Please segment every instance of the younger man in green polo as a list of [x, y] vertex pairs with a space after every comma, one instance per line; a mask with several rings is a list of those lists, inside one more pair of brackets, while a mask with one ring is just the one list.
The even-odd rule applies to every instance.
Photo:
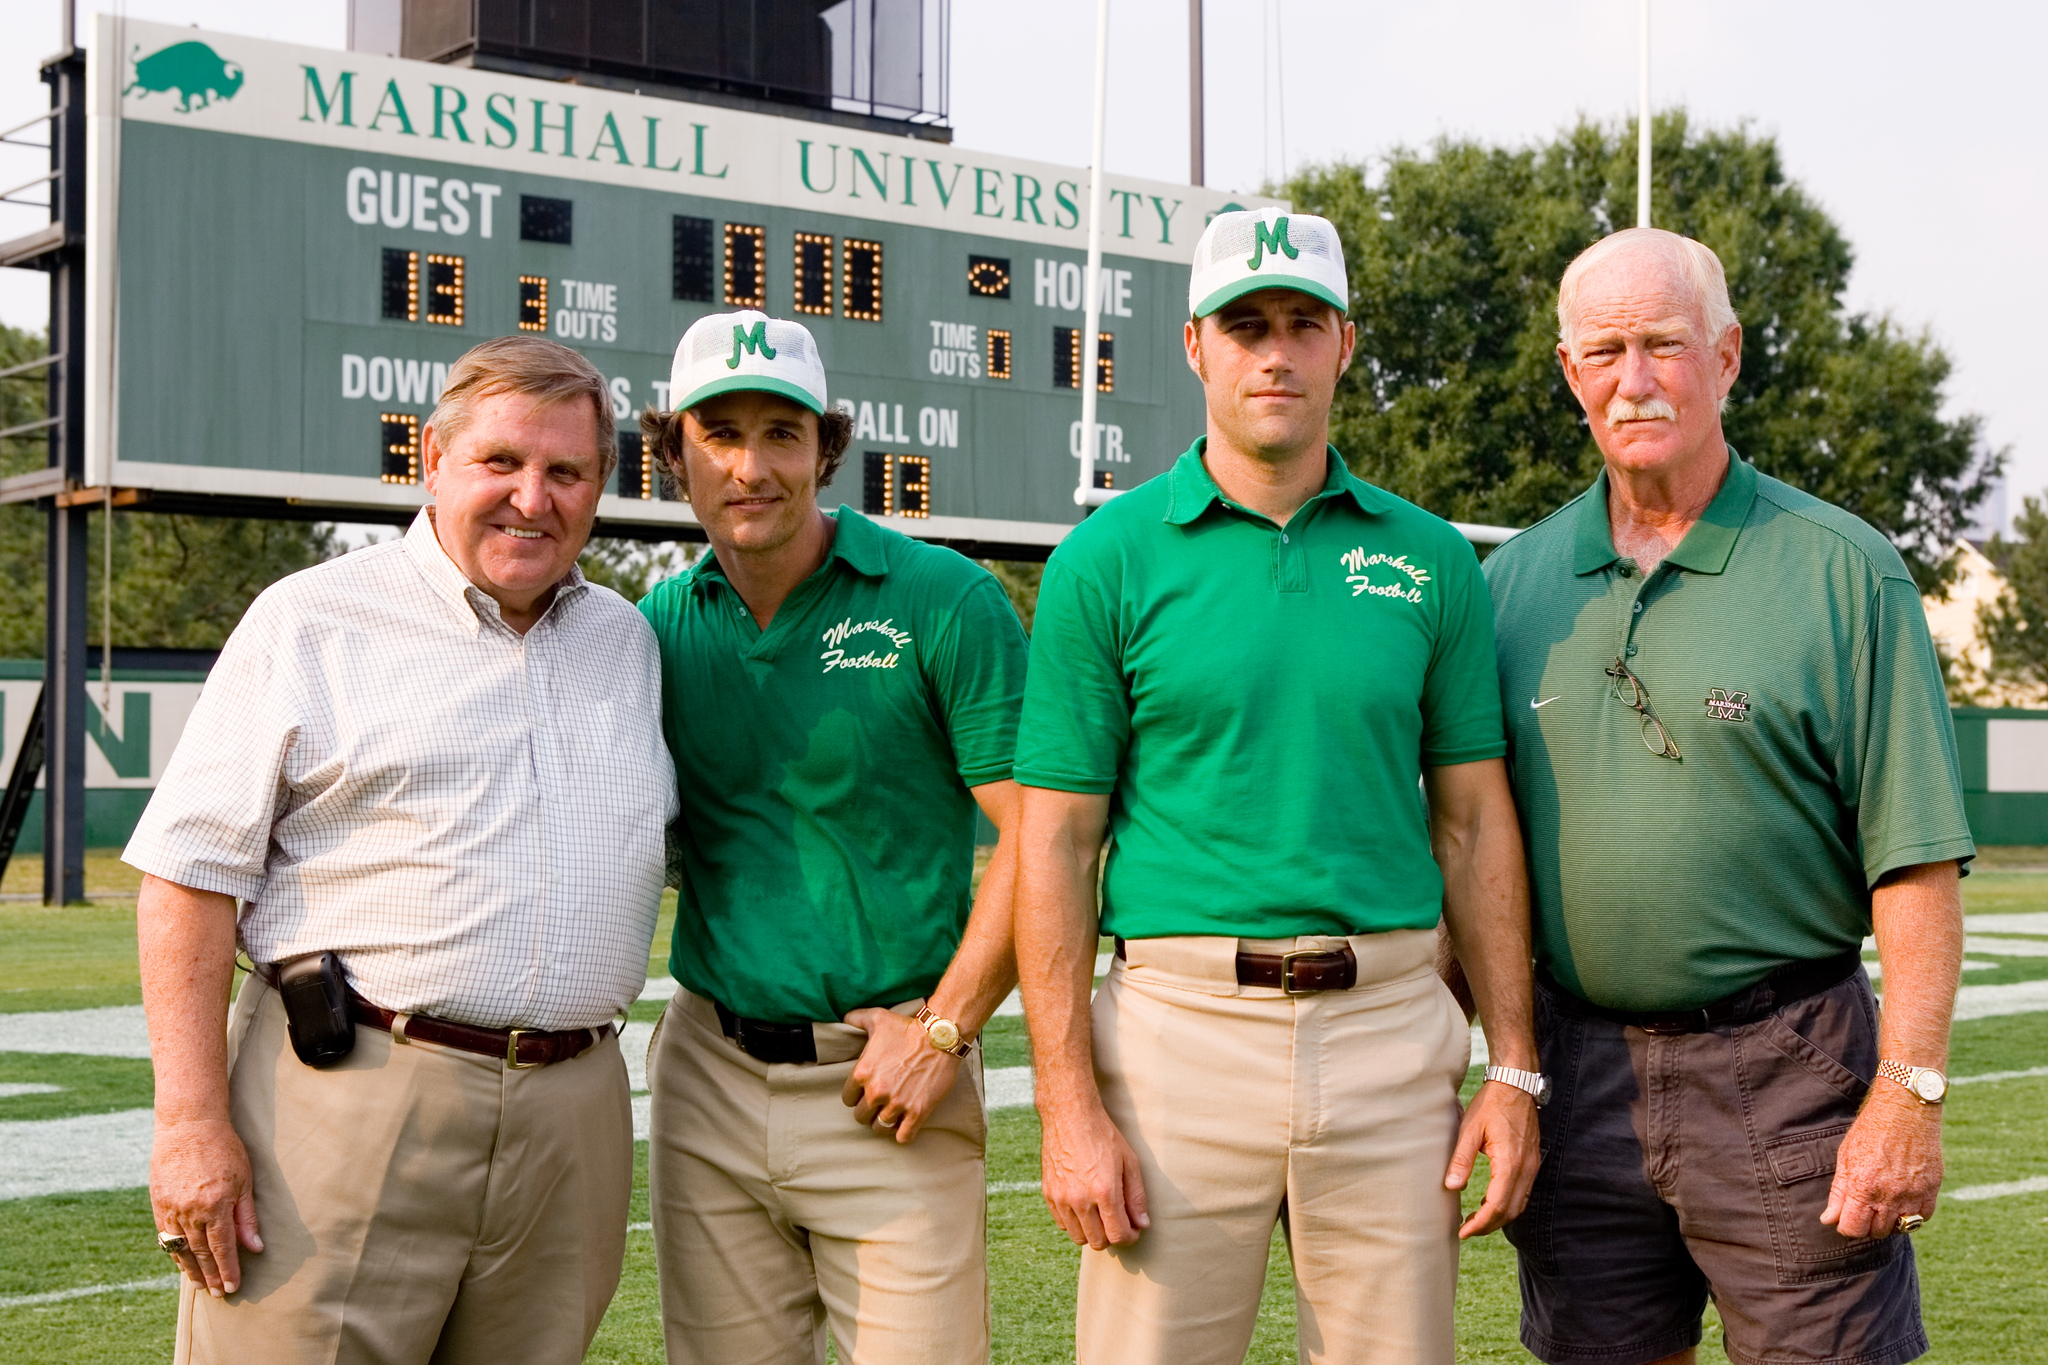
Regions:
[[[1045, 1199], [1083, 1253], [1076, 1332], [1080, 1365], [1238, 1365], [1251, 1338], [1275, 1220], [1285, 1220], [1296, 1274], [1304, 1359], [1444, 1365], [1453, 1359], [1459, 1195], [1480, 1148], [1492, 1158], [1492, 1184], [1463, 1233], [1487, 1233], [1519, 1210], [1537, 1163], [1527, 912], [1519, 835], [1505, 778], [1488, 604], [1475, 553], [1447, 523], [1355, 478], [1327, 442], [1329, 401], [1353, 347], [1341, 246], [1326, 220], [1271, 211], [1219, 214], [1196, 247], [1185, 348], [1206, 392], [1208, 431], [1169, 471], [1093, 513], [1053, 554], [1041, 587], [1016, 772], [1023, 789], [1017, 944], [1037, 1071]], [[1471, 981], [1496, 1061], [1461, 1127], [1457, 1095], [1470, 1054], [1466, 1019], [1433, 968], [1440, 913]], [[1113, 832], [1099, 930], [1116, 936], [1118, 957], [1089, 1010], [1097, 863], [1106, 832]]]
[[[816, 342], [801, 325], [746, 312], [702, 318], [679, 343], [672, 382], [677, 411], [642, 418], [650, 449], [679, 478], [713, 553], [642, 600], [663, 660], [664, 726], [681, 790], [680, 893], [670, 968], [681, 987], [657, 1029], [651, 1052], [650, 1194], [671, 1365], [823, 1365], [826, 1325], [848, 1365], [970, 1365], [989, 1356], [985, 1253], [985, 1121], [976, 1033], [1014, 983], [1010, 904], [1015, 789], [1009, 777], [1027, 653], [1022, 631], [1000, 585], [969, 560], [877, 526], [847, 506], [828, 517], [816, 501], [843, 456], [851, 424], [828, 403]], [[1001, 842], [969, 914], [976, 805], [995, 823]]]

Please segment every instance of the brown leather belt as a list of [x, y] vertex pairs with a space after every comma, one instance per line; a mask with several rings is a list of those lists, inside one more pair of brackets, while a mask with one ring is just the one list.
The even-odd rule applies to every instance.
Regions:
[[[1297, 950], [1284, 953], [1260, 953], [1239, 951], [1234, 959], [1238, 984], [1278, 988], [1291, 995], [1350, 989], [1357, 984], [1357, 958], [1353, 948], [1348, 944], [1338, 949]], [[1116, 957], [1126, 957], [1124, 940], [1119, 937], [1116, 941]]]
[[525, 1069], [570, 1060], [611, 1035], [611, 1023], [592, 1028], [552, 1031], [524, 1029], [491, 1029], [417, 1015], [404, 1017], [402, 1030], [393, 1027], [401, 1018], [400, 1014], [368, 1002], [351, 990], [349, 994], [350, 1013], [356, 1022], [392, 1033], [398, 1041], [431, 1043], [502, 1060], [509, 1069]]

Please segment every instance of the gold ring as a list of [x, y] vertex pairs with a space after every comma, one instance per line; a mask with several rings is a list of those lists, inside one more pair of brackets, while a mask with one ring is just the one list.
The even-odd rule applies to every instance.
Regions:
[[1924, 1216], [1916, 1214], [1906, 1214], [1899, 1217], [1896, 1224], [1896, 1230], [1903, 1234], [1910, 1234], [1919, 1229], [1927, 1221]]
[[190, 1252], [190, 1246], [186, 1236], [160, 1231], [157, 1238], [160, 1249], [171, 1255]]

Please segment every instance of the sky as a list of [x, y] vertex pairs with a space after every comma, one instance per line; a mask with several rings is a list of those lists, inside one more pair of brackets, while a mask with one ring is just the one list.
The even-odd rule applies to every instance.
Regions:
[[[1992, 0], [1965, 6], [1847, 0], [1652, 0], [1652, 104], [1685, 107], [1699, 123], [1749, 126], [1777, 138], [1786, 168], [1840, 225], [1857, 253], [1848, 304], [1932, 335], [1954, 360], [1948, 410], [1982, 414], [1990, 446], [2010, 449], [2008, 513], [2048, 488], [2048, 404], [2024, 397], [2041, 386], [2019, 341], [2028, 319], [2048, 316], [2048, 272], [2028, 269], [2048, 207], [2048, 88], [2036, 67], [2048, 44], [2048, 6]], [[1372, 159], [1393, 146], [1423, 147], [1443, 134], [1514, 146], [1547, 138], [1582, 114], [1608, 120], [1633, 116], [1636, 102], [1639, 0], [1436, 0], [1426, 5], [1365, 0], [1205, 0], [1208, 183], [1248, 191], [1305, 163]], [[1075, 165], [1089, 160], [1095, 6], [1084, 0], [954, 0], [950, 118], [961, 146]], [[1177, 181], [1188, 177], [1187, 0], [1113, 0], [1106, 156], [1111, 171]], [[346, 0], [129, 0], [130, 16], [337, 48], [346, 46]], [[59, 45], [56, 0], [0, 0], [0, 122], [5, 128], [47, 106], [36, 62]], [[0, 321], [43, 327], [48, 285], [38, 273], [0, 270]], [[44, 170], [42, 152], [0, 148], [0, 188]], [[0, 239], [35, 229], [43, 211], [0, 205]]]

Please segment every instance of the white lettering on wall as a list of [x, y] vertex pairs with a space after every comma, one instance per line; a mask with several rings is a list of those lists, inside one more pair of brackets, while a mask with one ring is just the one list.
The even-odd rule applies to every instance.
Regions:
[[396, 401], [417, 406], [436, 404], [446, 384], [447, 363], [407, 358], [345, 354], [342, 358], [341, 394], [344, 399], [360, 399], [366, 397], [378, 402]]
[[[1080, 312], [1085, 296], [1083, 266], [1072, 262], [1058, 262], [1041, 258], [1034, 260], [1034, 301], [1037, 306]], [[1099, 313], [1103, 316], [1132, 317], [1133, 272], [1103, 267], [1098, 276]]]
[[[437, 178], [358, 166], [348, 172], [345, 187], [345, 205], [349, 219], [355, 224], [460, 236], [467, 235], [474, 221], [482, 238], [492, 237], [492, 205], [502, 190], [500, 185]], [[470, 201], [475, 196], [477, 213], [472, 215]]]
[[617, 285], [564, 278], [558, 282], [560, 302], [553, 309], [554, 330], [559, 339], [611, 343], [617, 340]]

